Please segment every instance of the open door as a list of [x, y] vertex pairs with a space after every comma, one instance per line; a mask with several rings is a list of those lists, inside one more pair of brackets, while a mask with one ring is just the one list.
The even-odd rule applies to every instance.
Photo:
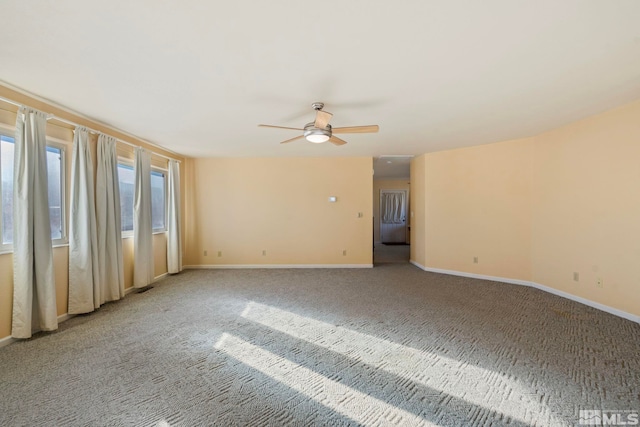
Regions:
[[383, 244], [402, 244], [407, 242], [407, 228], [408, 194], [407, 190], [380, 190], [380, 239]]

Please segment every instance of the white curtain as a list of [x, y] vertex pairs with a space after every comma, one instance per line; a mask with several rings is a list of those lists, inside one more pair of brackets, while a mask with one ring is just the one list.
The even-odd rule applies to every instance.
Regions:
[[383, 211], [382, 222], [388, 224], [398, 224], [403, 223], [406, 217], [405, 208], [405, 198], [404, 193], [391, 192], [383, 193]]
[[169, 160], [168, 181], [168, 210], [167, 227], [168, 231], [167, 240], [167, 259], [168, 273], [172, 274], [179, 273], [182, 269], [181, 225], [180, 202], [180, 175], [179, 162], [174, 160]]
[[48, 197], [46, 138], [46, 114], [23, 106], [17, 114], [14, 154], [13, 245], [14, 286], [13, 297], [12, 335], [15, 338], [30, 338], [32, 331], [32, 324], [37, 324], [41, 330], [48, 331], [57, 329], [56, 291], [54, 273]]
[[134, 206], [134, 285], [137, 288], [144, 287], [153, 282], [154, 278], [153, 237], [151, 209], [151, 153], [143, 148], [136, 147], [135, 152], [135, 183]]
[[89, 143], [89, 134], [86, 128], [78, 127], [74, 133], [73, 152], [70, 191], [69, 242], [69, 280], [68, 313], [73, 314], [88, 313], [99, 307], [101, 303], [97, 229], [95, 210], [94, 181], [93, 166]]
[[120, 195], [117, 165], [116, 139], [110, 136], [100, 134], [98, 140], [98, 144], [96, 188], [96, 205], [98, 248], [98, 256], [100, 279], [100, 303], [121, 299], [125, 295], [121, 227]]

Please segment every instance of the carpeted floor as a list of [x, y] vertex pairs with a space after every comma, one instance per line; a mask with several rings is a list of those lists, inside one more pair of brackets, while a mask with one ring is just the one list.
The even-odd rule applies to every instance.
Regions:
[[410, 259], [410, 245], [390, 245], [379, 243], [374, 244], [374, 265], [377, 266], [390, 263], [408, 263]]
[[406, 263], [381, 262], [372, 270], [217, 270], [187, 271], [163, 280], [146, 293], [129, 295], [124, 301], [108, 304], [94, 314], [76, 317], [62, 324], [60, 330], [0, 348], [0, 426], [255, 426], [310, 425], [577, 426], [579, 409], [639, 410], [640, 402], [640, 325], [531, 288], [424, 272]]

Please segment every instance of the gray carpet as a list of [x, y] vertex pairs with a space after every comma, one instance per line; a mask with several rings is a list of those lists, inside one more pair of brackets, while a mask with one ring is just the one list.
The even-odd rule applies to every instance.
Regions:
[[60, 330], [0, 349], [0, 426], [259, 426], [306, 425], [577, 426], [579, 409], [640, 410], [640, 325], [531, 288], [423, 272], [407, 263], [383, 263], [371, 270], [226, 270], [188, 271], [165, 279], [145, 293], [129, 295], [124, 301], [108, 304], [94, 314], [76, 317], [62, 324]]
[[408, 263], [410, 258], [410, 245], [389, 245], [378, 243], [374, 245], [374, 265], [378, 266], [381, 265], [391, 263]]

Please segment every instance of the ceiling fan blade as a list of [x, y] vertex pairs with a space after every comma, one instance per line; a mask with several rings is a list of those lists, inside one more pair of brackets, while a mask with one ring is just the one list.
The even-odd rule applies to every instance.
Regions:
[[295, 141], [296, 140], [304, 138], [304, 135], [300, 135], [293, 138], [280, 142], [280, 144], [283, 144]]
[[333, 128], [332, 131], [334, 133], [375, 133], [379, 131], [379, 125], [369, 125], [367, 126], [361, 126], [345, 127]]
[[332, 114], [328, 112], [320, 110], [317, 110], [316, 113], [315, 127], [318, 128], [324, 129], [327, 125], [332, 117]]
[[334, 136], [331, 136], [329, 140], [329, 142], [330, 142], [335, 145], [338, 146], [346, 144], [347, 142], [341, 139]]
[[262, 124], [257, 125], [260, 127], [264, 127], [281, 129], [285, 129], [302, 131], [305, 129], [300, 128], [284, 127], [280, 126], [268, 125]]

